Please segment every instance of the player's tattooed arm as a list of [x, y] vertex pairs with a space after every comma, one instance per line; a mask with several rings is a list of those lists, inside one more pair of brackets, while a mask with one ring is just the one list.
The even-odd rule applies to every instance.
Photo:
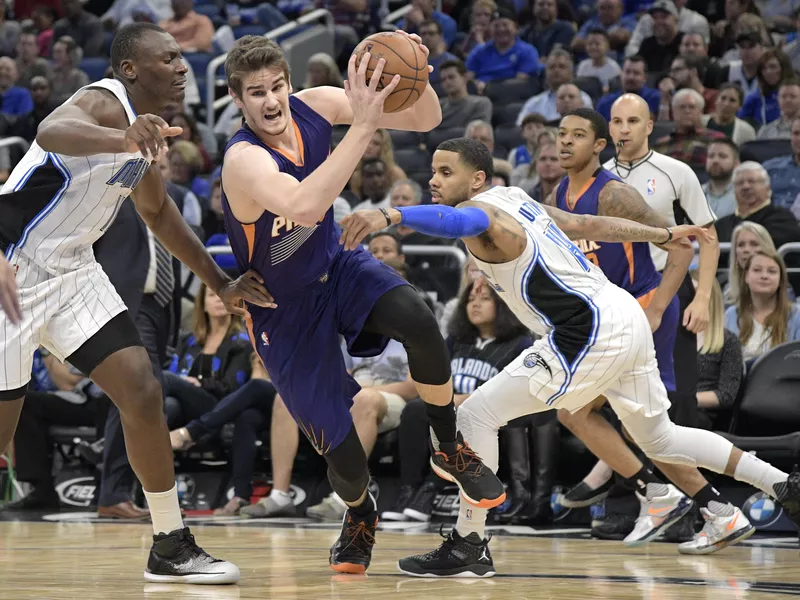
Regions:
[[645, 202], [637, 190], [632, 186], [621, 182], [611, 181], [604, 186], [598, 196], [598, 216], [618, 217], [654, 227], [669, 227], [673, 225], [665, 216], [657, 212]]
[[710, 239], [708, 232], [701, 227], [686, 225], [667, 228], [663, 227], [653, 227], [637, 223], [623, 218], [602, 216], [580, 215], [571, 214], [551, 206], [543, 205], [543, 207], [554, 222], [569, 238], [574, 240], [581, 239], [592, 241], [621, 242], [628, 241], [649, 242], [674, 245], [678, 240], [691, 236], [697, 236]]
[[489, 215], [490, 225], [488, 229], [474, 238], [480, 244], [482, 252], [475, 252], [476, 248], [471, 247], [470, 250], [480, 259], [485, 259], [489, 262], [495, 262], [511, 260], [521, 255], [527, 245], [527, 238], [524, 230], [516, 219], [504, 211], [491, 205], [478, 201], [467, 201], [459, 204], [459, 208], [470, 206], [478, 207]]

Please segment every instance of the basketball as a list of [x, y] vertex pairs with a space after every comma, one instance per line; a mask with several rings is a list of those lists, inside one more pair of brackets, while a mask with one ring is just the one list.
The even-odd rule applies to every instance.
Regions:
[[408, 109], [418, 101], [426, 88], [429, 76], [427, 58], [418, 45], [402, 34], [391, 32], [381, 32], [370, 36], [362, 41], [355, 50], [358, 65], [364, 53], [369, 52], [371, 56], [366, 73], [366, 79], [368, 84], [380, 58], [386, 60], [378, 90], [389, 84], [396, 73], [402, 78], [395, 90], [389, 95], [384, 104], [384, 112], [392, 113]]

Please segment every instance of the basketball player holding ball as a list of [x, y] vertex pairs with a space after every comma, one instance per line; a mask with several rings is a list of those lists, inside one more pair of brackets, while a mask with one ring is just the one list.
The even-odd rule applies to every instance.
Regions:
[[[441, 475], [458, 483], [465, 501], [487, 508], [499, 505], [506, 498], [502, 484], [466, 445], [456, 426], [449, 358], [434, 315], [407, 282], [361, 248], [347, 252], [339, 243], [340, 231], [333, 218], [332, 204], [343, 190], [378, 127], [425, 132], [440, 124], [441, 114], [437, 95], [428, 84], [427, 50], [417, 36], [400, 33], [378, 34], [363, 41], [349, 61], [346, 88], [318, 87], [292, 94], [287, 63], [279, 46], [263, 37], [246, 36], [238, 40], [228, 55], [225, 66], [230, 92], [246, 121], [226, 147], [222, 172], [222, 201], [231, 245], [240, 271], [258, 271], [278, 306], [266, 309], [249, 304], [248, 328], [254, 345], [294, 420], [328, 464], [328, 477], [334, 491], [348, 504], [340, 536], [330, 551], [330, 566], [339, 573], [364, 573], [369, 565], [377, 522], [375, 499], [368, 492], [367, 458], [357, 436], [349, 410], [359, 387], [346, 370], [338, 336], [345, 336], [351, 356], [371, 356], [381, 353], [391, 337], [403, 343], [408, 354], [410, 373], [426, 405], [431, 424], [434, 469]], [[340, 144], [330, 153], [332, 125], [352, 125]]]

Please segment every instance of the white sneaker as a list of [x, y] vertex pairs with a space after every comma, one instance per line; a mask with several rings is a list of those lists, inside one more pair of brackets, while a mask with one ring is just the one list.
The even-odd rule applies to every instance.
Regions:
[[341, 521], [346, 513], [348, 507], [336, 494], [331, 493], [318, 504], [310, 507], [306, 511], [306, 516], [325, 521]]
[[756, 530], [738, 507], [731, 516], [720, 516], [701, 507], [700, 512], [705, 520], [705, 524], [701, 532], [696, 535], [692, 541], [684, 542], [678, 546], [679, 553], [684, 554], [696, 555], [711, 554], [747, 538], [754, 534]]
[[[650, 542], [676, 522], [692, 508], [694, 502], [672, 485], [667, 483], [668, 490], [666, 495], [646, 497], [636, 492], [641, 505], [640, 513], [633, 531], [623, 540], [626, 546], [637, 546]], [[648, 484], [648, 488], [654, 484]]]

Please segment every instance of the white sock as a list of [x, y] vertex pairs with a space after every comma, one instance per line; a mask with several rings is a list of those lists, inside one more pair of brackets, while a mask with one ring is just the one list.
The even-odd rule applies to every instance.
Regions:
[[281, 506], [287, 506], [292, 503], [291, 494], [287, 492], [273, 488], [270, 493], [269, 497]]
[[748, 452], [744, 452], [735, 470], [734, 477], [736, 480], [743, 481], [760, 489], [769, 495], [774, 498], [776, 494], [774, 487], [776, 483], [784, 482], [788, 479], [788, 475], [752, 454]]
[[485, 526], [488, 510], [476, 507], [460, 499], [459, 515], [456, 526], [456, 530], [461, 537], [466, 537], [471, 533], [476, 533], [482, 541], [485, 537]]
[[598, 489], [610, 480], [613, 474], [613, 470], [604, 462], [602, 460], [597, 462], [588, 475], [582, 481], [593, 490]]
[[177, 486], [176, 484], [169, 491], [163, 492], [150, 492], [144, 491], [151, 516], [154, 534], [167, 533], [184, 528], [178, 499]]

